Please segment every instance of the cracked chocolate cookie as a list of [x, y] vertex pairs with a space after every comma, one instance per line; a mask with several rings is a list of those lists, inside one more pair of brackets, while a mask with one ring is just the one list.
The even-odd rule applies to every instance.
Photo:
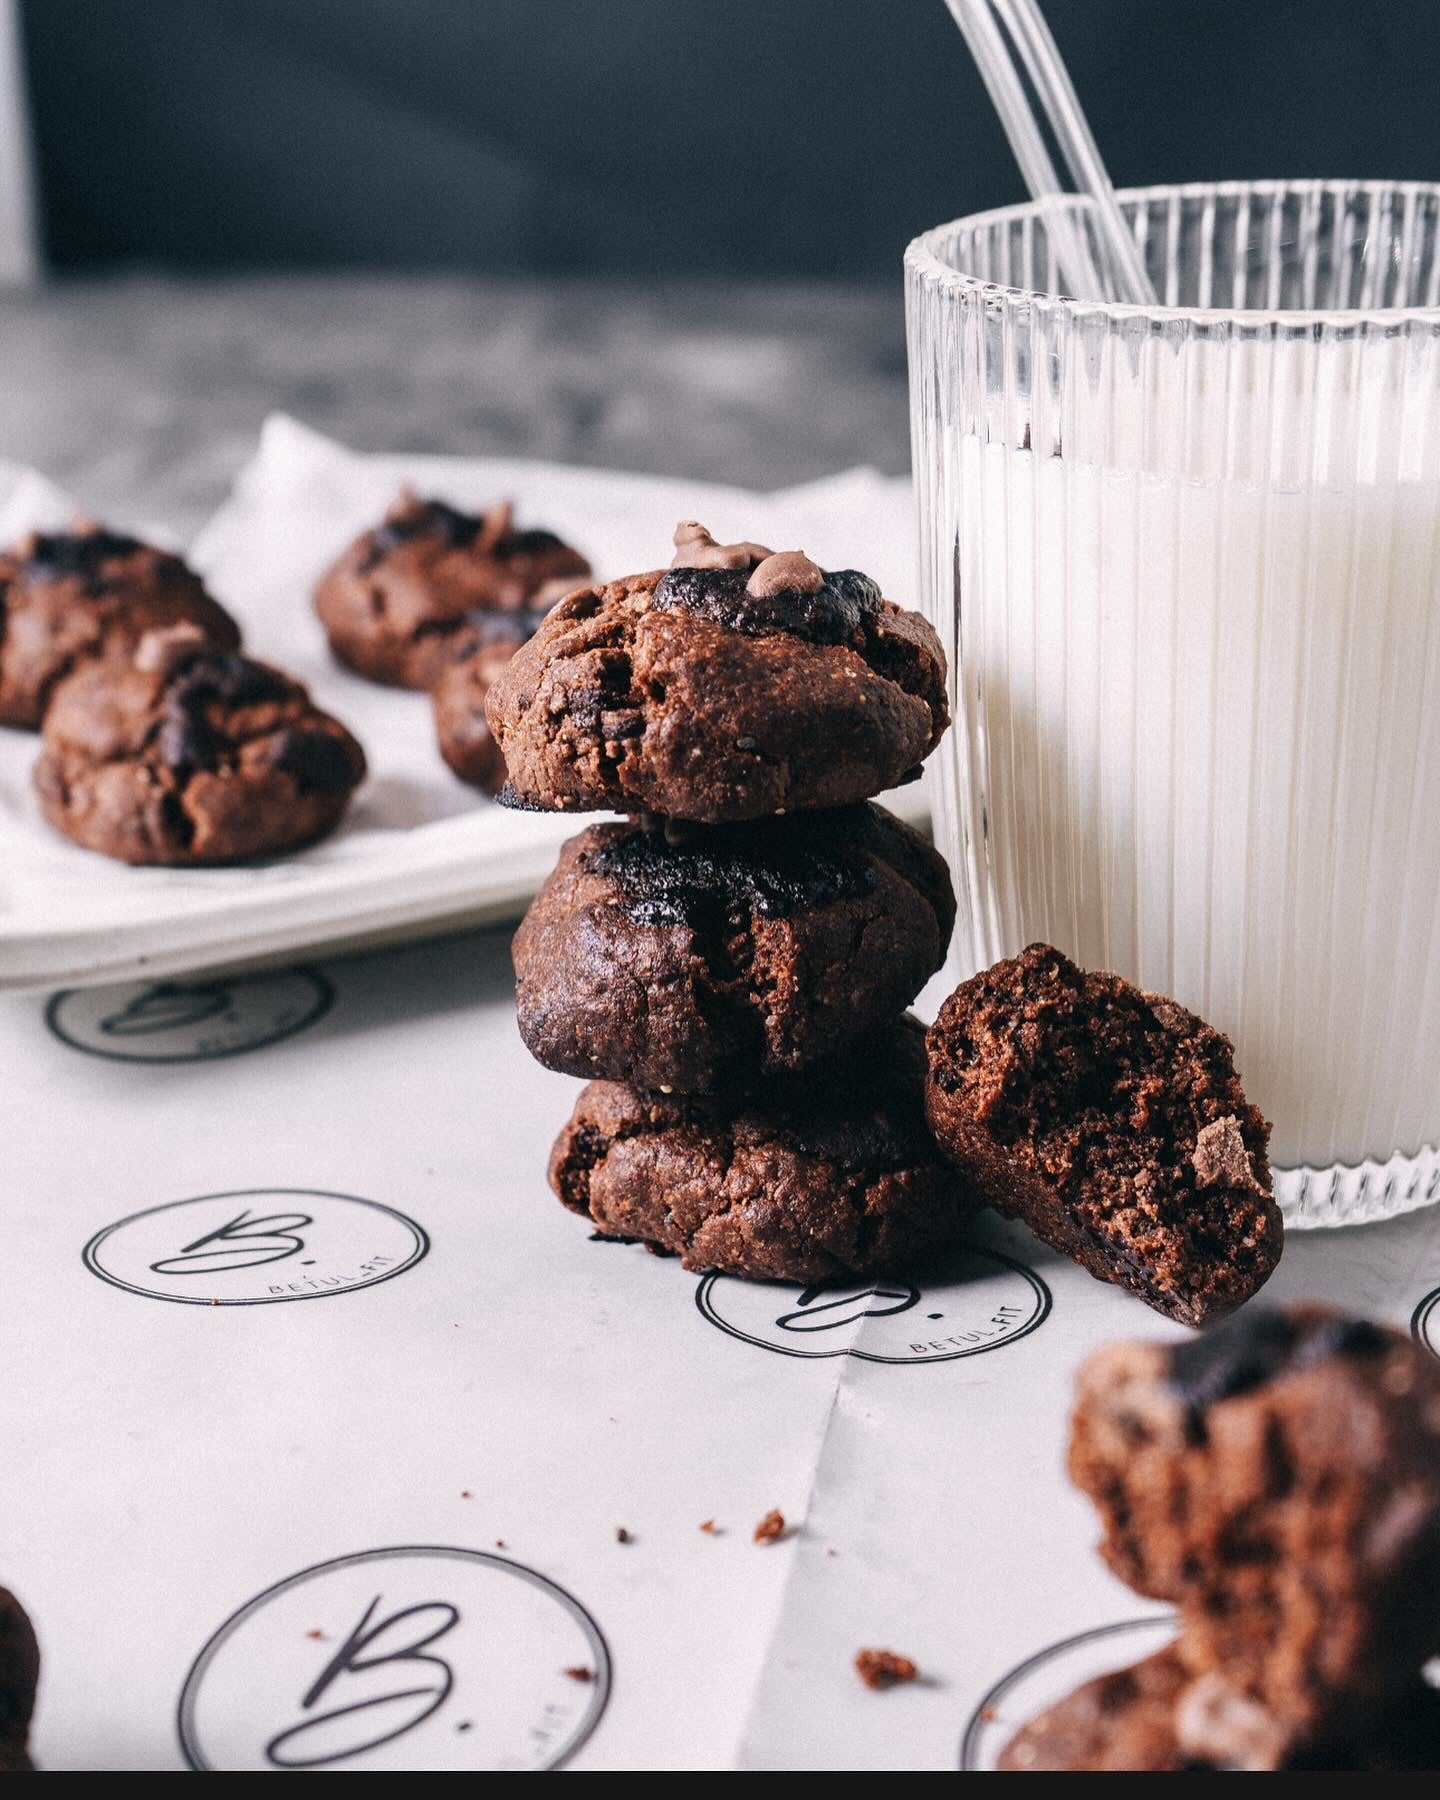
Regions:
[[976, 1204], [968, 1185], [941, 1159], [926, 1129], [923, 1110], [923, 1032], [908, 1016], [809, 1076], [777, 1078], [755, 1099], [730, 1101], [650, 1094], [622, 1084], [596, 1081], [585, 1088], [550, 1157], [550, 1184], [567, 1207], [589, 1218], [602, 1236], [642, 1241], [654, 1249], [679, 1255], [685, 1268], [801, 1283], [908, 1268], [958, 1240]]
[[928, 1037], [927, 1109], [937, 1140], [996, 1210], [1023, 1223], [1095, 1276], [1123, 1287], [1171, 1318], [1196, 1326], [1239, 1305], [1260, 1289], [1280, 1258], [1283, 1231], [1267, 1161], [1268, 1124], [1242, 1092], [1227, 1039], [1172, 1000], [1143, 993], [1113, 974], [1085, 973], [1049, 946], [1035, 945], [964, 983], [945, 1003]]
[[944, 860], [921, 836], [877, 805], [864, 805], [736, 826], [687, 827], [677, 839], [634, 822], [594, 825], [568, 842], [513, 940], [519, 1026], [526, 1045], [542, 1064], [562, 1072], [690, 1093], [764, 1079], [832, 1056], [906, 1007], [943, 960], [954, 919], [954, 900]]
[[34, 782], [43, 811], [54, 827], [84, 847], [133, 864], [203, 864], [228, 862], [293, 850], [322, 836], [335, 826], [366, 769], [362, 749], [346, 728], [314, 706], [304, 686], [269, 665], [213, 651], [185, 632], [151, 634], [128, 665], [88, 663], [59, 686], [47, 712]]
[[485, 699], [493, 682], [520, 646], [533, 636], [545, 613], [527, 609], [516, 612], [473, 616], [463, 642], [432, 684], [432, 700], [438, 747], [443, 760], [462, 781], [494, 797], [506, 782], [506, 765], [485, 713]]
[[1417, 1677], [1360, 1731], [1346, 1740], [1328, 1732], [1310, 1743], [1295, 1743], [1265, 1708], [1243, 1698], [1222, 1681], [1190, 1671], [1178, 1646], [1172, 1645], [1134, 1665], [1101, 1676], [1085, 1684], [1028, 1723], [1004, 1749], [997, 1765], [1002, 1772], [1267, 1772], [1288, 1769], [1332, 1772], [1430, 1770], [1440, 1767], [1440, 1694]]
[[34, 1768], [28, 1753], [28, 1734], [35, 1701], [39, 1670], [39, 1649], [30, 1620], [12, 1593], [0, 1587], [0, 1772], [25, 1772]]
[[493, 682], [486, 709], [519, 800], [542, 809], [644, 811], [701, 823], [734, 823], [786, 811], [830, 808], [864, 800], [908, 777], [939, 740], [948, 722], [943, 651], [927, 621], [883, 598], [873, 580], [855, 571], [824, 571], [800, 553], [771, 554], [758, 544], [717, 545], [702, 528], [686, 521], [677, 531], [674, 566], [568, 595]]
[[321, 578], [314, 592], [314, 606], [336, 658], [365, 677], [384, 684], [419, 689], [430, 687], [456, 652], [472, 641], [476, 615], [537, 610], [591, 573], [588, 561], [549, 530], [517, 529], [508, 501], [475, 515], [404, 490], [379, 525], [359, 535]]
[[1095, 1505], [1103, 1526], [1101, 1554], [1114, 1573], [1138, 1591], [1179, 1607], [1185, 1663], [1196, 1676], [1209, 1674], [1207, 1714], [1195, 1702], [1190, 1741], [1207, 1715], [1216, 1726], [1258, 1707], [1273, 1741], [1265, 1755], [1293, 1755], [1320, 1741], [1363, 1739], [1377, 1716], [1414, 1687], [1423, 1664], [1440, 1651], [1440, 1366], [1406, 1336], [1319, 1306], [1276, 1310], [1259, 1307], [1180, 1345], [1119, 1344], [1095, 1353], [1080, 1372], [1069, 1454], [1070, 1477]]
[[94, 657], [128, 659], [147, 630], [192, 625], [219, 651], [235, 651], [241, 642], [238, 627], [181, 557], [93, 523], [79, 520], [66, 532], [31, 534], [0, 555], [0, 725], [37, 729], [54, 686], [81, 662]]

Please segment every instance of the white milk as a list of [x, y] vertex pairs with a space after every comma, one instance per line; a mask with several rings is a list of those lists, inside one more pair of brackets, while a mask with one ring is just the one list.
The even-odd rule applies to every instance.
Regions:
[[1181, 1000], [1232, 1036], [1248, 1091], [1275, 1124], [1271, 1153], [1278, 1166], [1345, 1164], [1440, 1144], [1440, 620], [1440, 493], [1418, 483], [1353, 489], [1216, 484], [1101, 470], [965, 441], [951, 473], [966, 491], [957, 528], [961, 683], [957, 727], [940, 752], [948, 841], [967, 846], [956, 884], [969, 889], [976, 965], [1039, 939]]

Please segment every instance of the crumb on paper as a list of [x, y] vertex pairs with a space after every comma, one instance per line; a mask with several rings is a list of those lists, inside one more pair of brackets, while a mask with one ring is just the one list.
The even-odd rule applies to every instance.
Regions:
[[465, 1489], [467, 1490], [461, 1490], [460, 1497], [467, 1500], [473, 1498], [473, 1494], [471, 1490]]
[[985, 1705], [980, 1708], [979, 1717], [986, 1723], [993, 1723], [998, 1719], [999, 1715], [996, 1709], [992, 1706]]
[[591, 1683], [594, 1679], [594, 1672], [590, 1667], [583, 1665], [567, 1666], [563, 1672], [569, 1678], [580, 1683]]
[[754, 1527], [753, 1540], [756, 1544], [767, 1544], [776, 1542], [785, 1536], [786, 1522], [783, 1514], [780, 1510], [771, 1508]]
[[506, 1540], [498, 1538], [494, 1541], [495, 1549], [507, 1549], [507, 1544]]
[[630, 1544], [634, 1541], [631, 1533], [624, 1525], [615, 1527], [615, 1538], [617, 1543], [624, 1545]]
[[714, 1519], [706, 1519], [700, 1523], [698, 1530], [707, 1535], [715, 1536], [720, 1534], [720, 1529], [717, 1525]]
[[915, 1663], [909, 1658], [886, 1649], [864, 1648], [857, 1652], [854, 1661], [856, 1671], [863, 1683], [873, 1691], [885, 1691], [895, 1686], [915, 1680], [918, 1672]]
[[321, 1630], [317, 1628], [312, 1628], [304, 1634], [309, 1639], [323, 1642], [328, 1640], [326, 1634]]

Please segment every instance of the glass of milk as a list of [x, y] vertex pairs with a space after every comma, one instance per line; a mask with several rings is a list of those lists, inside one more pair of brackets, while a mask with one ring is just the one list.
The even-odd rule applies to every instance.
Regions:
[[[1402, 1211], [1440, 1196], [1440, 184], [1260, 182], [1142, 189], [1120, 196], [1161, 302], [1152, 309], [1065, 299], [1040, 208], [1029, 204], [958, 221], [916, 239], [905, 258], [923, 605], [948, 648], [955, 727], [936, 756], [936, 836], [951, 862], [960, 902], [956, 974], [966, 974], [1037, 939], [1183, 1002], [1231, 1036], [1246, 1089], [1272, 1121], [1279, 1196], [1292, 1224], [1349, 1223]], [[1104, 259], [1081, 200], [1065, 203]]]

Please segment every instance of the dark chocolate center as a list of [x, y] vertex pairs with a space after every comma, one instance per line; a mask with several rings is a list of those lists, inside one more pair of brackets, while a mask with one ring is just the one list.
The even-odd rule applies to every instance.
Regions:
[[655, 927], [684, 926], [696, 928], [737, 915], [784, 919], [804, 909], [864, 895], [873, 888], [875, 876], [870, 858], [833, 847], [838, 836], [843, 844], [844, 827], [834, 814], [826, 814], [824, 830], [802, 817], [771, 824], [699, 829], [679, 843], [668, 843], [662, 833], [636, 829], [612, 838], [586, 854], [582, 865], [613, 884], [620, 906], [639, 924]]
[[825, 571], [823, 585], [813, 593], [788, 590], [764, 597], [748, 592], [749, 569], [682, 567], [668, 570], [655, 587], [652, 604], [660, 611], [684, 610], [745, 635], [762, 636], [783, 632], [818, 643], [842, 643], [855, 635], [863, 618], [878, 611], [883, 600], [876, 582], [854, 570]]
[[243, 657], [203, 652], [187, 660], [166, 688], [162, 700], [162, 717], [156, 741], [160, 756], [167, 767], [183, 778], [197, 770], [213, 768], [231, 740], [212, 726], [206, 715], [209, 705], [240, 706], [288, 701], [294, 693], [290, 685], [268, 669]]
[[273, 765], [291, 775], [302, 790], [314, 793], [341, 793], [352, 787], [355, 779], [349, 755], [343, 742], [331, 733], [292, 727], [281, 733], [273, 757]]
[[78, 577], [88, 585], [94, 584], [104, 562], [109, 559], [129, 556], [144, 547], [139, 540], [127, 535], [106, 530], [96, 532], [43, 534], [37, 535], [23, 566], [27, 579], [41, 584]]
[[1383, 1355], [1391, 1343], [1387, 1333], [1365, 1320], [1342, 1318], [1296, 1320], [1275, 1309], [1250, 1307], [1228, 1321], [1181, 1344], [1171, 1350], [1169, 1381], [1185, 1409], [1188, 1435], [1196, 1444], [1205, 1442], [1205, 1416], [1211, 1406], [1262, 1387], [1288, 1373], [1302, 1371], [1332, 1357], [1368, 1358]]

